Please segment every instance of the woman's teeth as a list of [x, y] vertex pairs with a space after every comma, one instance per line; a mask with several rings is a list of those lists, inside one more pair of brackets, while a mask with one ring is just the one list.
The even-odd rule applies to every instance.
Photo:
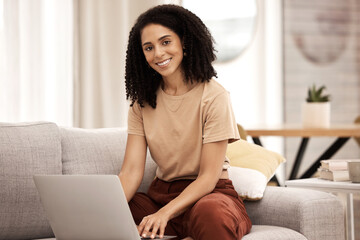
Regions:
[[171, 59], [169, 59], [167, 60], [163, 61], [165, 62], [157, 63], [157, 65], [161, 66], [165, 65], [170, 62]]

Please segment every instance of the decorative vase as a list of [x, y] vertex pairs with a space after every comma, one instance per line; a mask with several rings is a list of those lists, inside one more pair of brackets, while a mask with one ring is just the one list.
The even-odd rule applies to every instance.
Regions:
[[305, 102], [302, 106], [302, 123], [304, 128], [328, 128], [330, 125], [330, 102]]

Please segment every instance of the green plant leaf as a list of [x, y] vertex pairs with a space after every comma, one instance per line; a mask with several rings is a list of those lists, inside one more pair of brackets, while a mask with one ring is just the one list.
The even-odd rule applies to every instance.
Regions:
[[308, 88], [308, 95], [306, 99], [307, 102], [326, 102], [330, 101], [330, 95], [323, 95], [323, 93], [326, 88], [325, 86], [321, 86], [317, 89], [315, 84], [313, 84], [313, 86]]

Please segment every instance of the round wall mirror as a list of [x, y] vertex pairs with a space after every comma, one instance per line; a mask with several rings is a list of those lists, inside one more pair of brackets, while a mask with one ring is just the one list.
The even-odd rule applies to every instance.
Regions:
[[239, 56], [251, 43], [254, 37], [256, 29], [256, 21], [258, 13], [256, 0], [248, 0], [244, 1], [234, 0], [221, 1], [215, 0], [183, 0], [182, 5], [200, 17], [209, 29], [216, 42], [215, 47], [217, 51], [217, 58], [216, 62], [224, 62], [229, 61]]
[[304, 5], [303, 3], [294, 1], [294, 2], [289, 1], [289, 7], [293, 13], [289, 17], [288, 23], [295, 44], [305, 58], [309, 61], [318, 64], [326, 64], [334, 62], [340, 57], [345, 50], [354, 27], [356, 24], [354, 21], [355, 17], [352, 17], [353, 11], [356, 7], [351, 0], [333, 0], [330, 5], [325, 4], [319, 5], [311, 11], [307, 9], [312, 5], [309, 3]]

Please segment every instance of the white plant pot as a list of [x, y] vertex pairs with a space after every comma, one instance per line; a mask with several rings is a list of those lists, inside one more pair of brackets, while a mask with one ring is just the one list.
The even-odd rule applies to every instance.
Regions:
[[303, 127], [308, 128], [328, 128], [330, 125], [330, 102], [307, 102], [302, 104], [302, 121]]

